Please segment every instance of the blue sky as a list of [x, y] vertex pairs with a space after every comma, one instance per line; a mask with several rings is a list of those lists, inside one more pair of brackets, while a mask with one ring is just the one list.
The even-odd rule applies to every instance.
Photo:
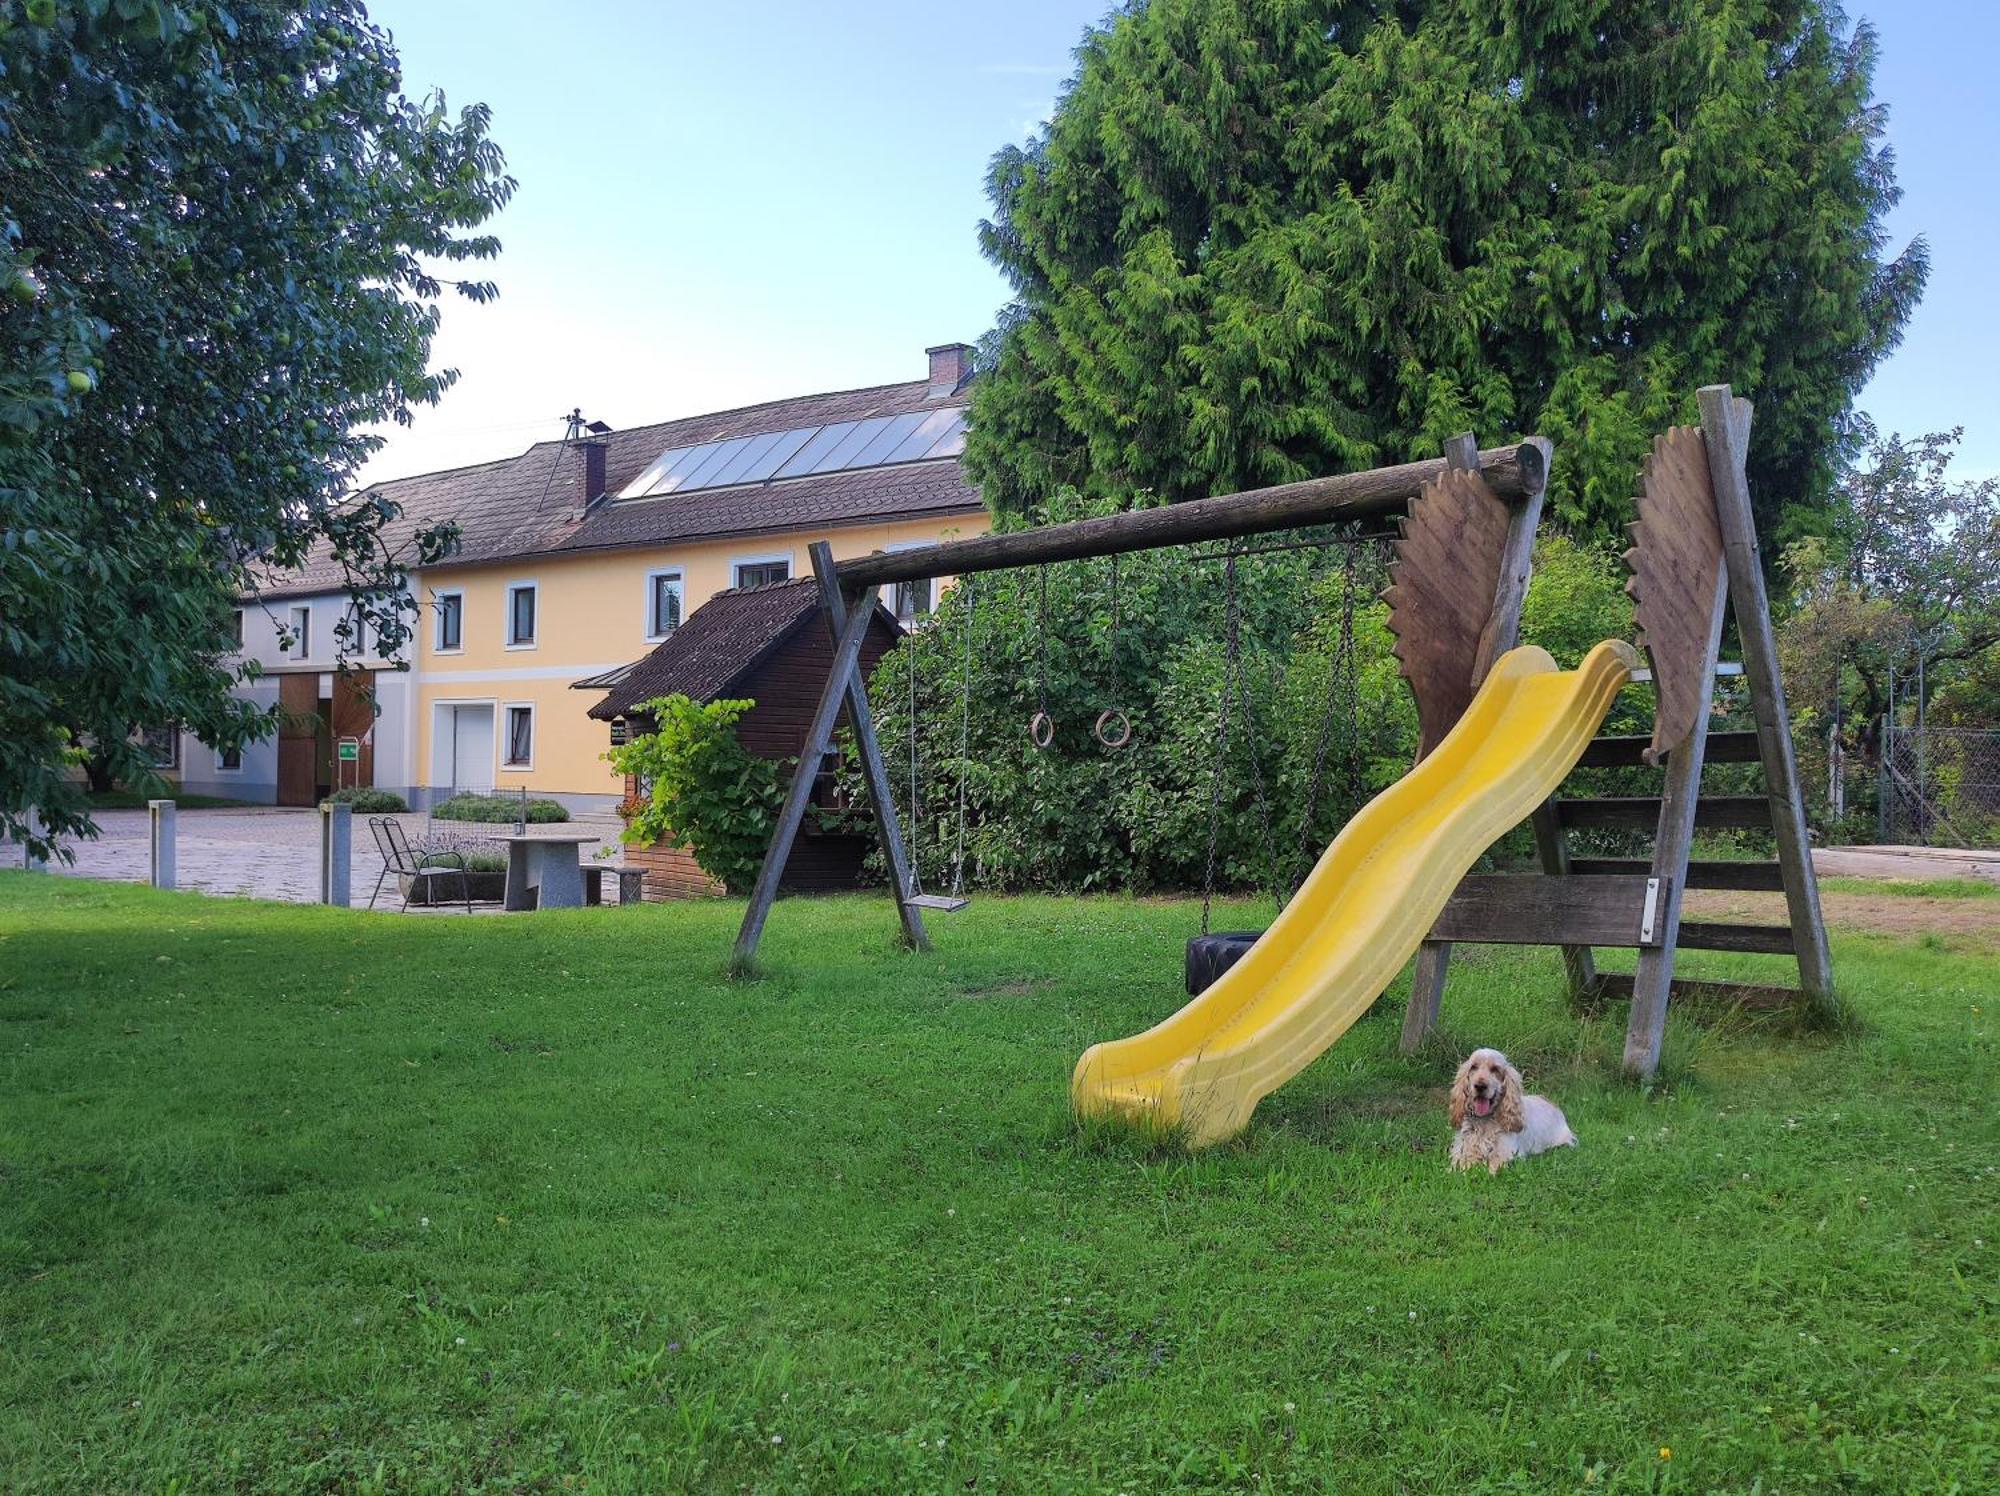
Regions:
[[[920, 377], [927, 344], [979, 338], [1007, 294], [976, 248], [986, 162], [999, 144], [1020, 139], [1049, 112], [1080, 33], [1106, 9], [1103, 0], [903, 0], [571, 3], [553, 25], [549, 8], [519, 0], [378, 0], [373, 13], [397, 35], [409, 90], [442, 87], [453, 105], [485, 100], [521, 190], [494, 225], [506, 249], [490, 273], [503, 292], [495, 305], [448, 307], [435, 360], [461, 369], [461, 384], [376, 456], [366, 476], [378, 479], [510, 454], [560, 429], [571, 406], [619, 427], [795, 394]], [[1990, 183], [2000, 151], [2000, 115], [1987, 62], [2000, 48], [2000, 6], [1981, 0], [1878, 0], [1853, 10], [1874, 20], [1884, 43], [1876, 93], [1887, 105], [1905, 198], [1890, 223], [1897, 247], [1919, 231], [1931, 241], [1933, 282], [1904, 342], [1861, 400], [1884, 428], [1913, 432], [1964, 424], [1963, 474], [2000, 473], [2000, 379], [1991, 350], [1998, 328], [1987, 273], [2000, 222]]]

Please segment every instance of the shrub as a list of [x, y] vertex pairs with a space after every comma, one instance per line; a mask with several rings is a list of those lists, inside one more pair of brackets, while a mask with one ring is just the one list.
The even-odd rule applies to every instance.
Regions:
[[[479, 795], [461, 794], [452, 797], [433, 807], [431, 814], [435, 819], [488, 824], [512, 824], [522, 815], [522, 802], [516, 797], [501, 795]], [[525, 820], [530, 823], [547, 824], [567, 822], [570, 818], [568, 810], [558, 802], [547, 799], [531, 799], [525, 803]]]
[[366, 814], [406, 813], [409, 808], [403, 798], [390, 791], [367, 787], [348, 787], [336, 791], [327, 798], [332, 803], [349, 805], [355, 813]]
[[638, 737], [604, 755], [619, 771], [651, 784], [650, 794], [631, 815], [622, 839], [633, 846], [663, 842], [690, 851], [703, 871], [737, 894], [753, 884], [782, 802], [784, 765], [752, 755], [737, 739], [733, 723], [755, 703], [747, 700], [719, 701], [698, 707], [685, 694], [653, 699], [637, 710], [656, 719], [656, 731]]

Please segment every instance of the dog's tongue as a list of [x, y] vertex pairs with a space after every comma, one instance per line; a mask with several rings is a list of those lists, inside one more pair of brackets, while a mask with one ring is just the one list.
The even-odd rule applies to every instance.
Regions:
[[1475, 1097], [1471, 1103], [1471, 1109], [1476, 1116], [1484, 1117], [1490, 1115], [1493, 1109], [1493, 1100], [1483, 1097]]

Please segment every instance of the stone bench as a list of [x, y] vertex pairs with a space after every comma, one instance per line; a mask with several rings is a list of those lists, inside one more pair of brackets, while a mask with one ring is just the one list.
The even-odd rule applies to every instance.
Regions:
[[587, 864], [581, 868], [585, 889], [585, 902], [587, 906], [597, 906], [603, 903], [603, 879], [608, 872], [617, 878], [620, 906], [637, 904], [643, 900], [644, 869], [634, 867], [614, 867], [601, 864]]

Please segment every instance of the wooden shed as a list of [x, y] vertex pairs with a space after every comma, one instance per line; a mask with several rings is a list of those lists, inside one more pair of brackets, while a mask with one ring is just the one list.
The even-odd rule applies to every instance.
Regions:
[[[738, 739], [753, 755], [789, 763], [801, 753], [822, 686], [831, 668], [833, 647], [818, 604], [817, 581], [808, 578], [717, 593], [645, 657], [628, 666], [574, 683], [578, 689], [604, 689], [607, 693], [588, 715], [609, 725], [613, 745], [652, 730], [654, 723], [639, 708], [658, 697], [682, 693], [699, 705], [722, 699], [750, 699], [756, 704], [737, 721]], [[780, 886], [790, 892], [841, 892], [864, 884], [863, 860], [874, 842], [872, 823], [858, 817], [850, 830], [822, 831], [811, 816], [788, 861]], [[625, 861], [645, 869], [645, 897], [654, 900], [711, 895], [723, 890], [696, 865], [693, 855], [665, 844], [625, 848]], [[878, 605], [861, 650], [865, 677], [903, 635], [892, 614]], [[842, 808], [831, 763], [814, 791], [813, 804]], [[624, 793], [634, 797], [642, 788], [628, 775]]]

